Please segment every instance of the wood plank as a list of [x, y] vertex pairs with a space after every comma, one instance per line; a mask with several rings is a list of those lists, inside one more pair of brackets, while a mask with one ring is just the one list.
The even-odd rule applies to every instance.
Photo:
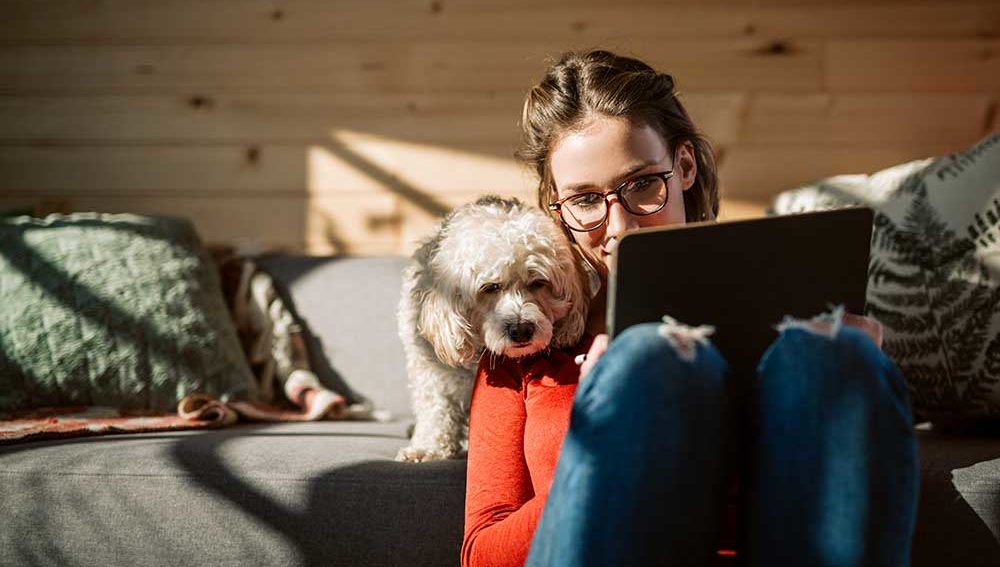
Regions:
[[[402, 196], [437, 195], [518, 191], [534, 186], [535, 182], [530, 172], [511, 157], [503, 158], [462, 149], [408, 143], [365, 133], [341, 132], [328, 144], [310, 146], [310, 191], [316, 193], [335, 192], [343, 188], [356, 190], [365, 187], [362, 183], [388, 190]], [[347, 184], [342, 172], [349, 168], [362, 177], [355, 186]]]
[[[238, 243], [245, 246], [278, 247], [301, 250], [304, 245], [303, 221], [306, 215], [307, 200], [303, 197], [269, 198], [231, 197], [227, 198], [119, 197], [76, 195], [55, 195], [47, 198], [62, 198], [65, 202], [65, 212], [90, 211], [115, 213], [164, 214], [181, 216], [191, 219], [204, 242], [214, 243], [219, 242]], [[39, 201], [40, 197], [3, 195], [0, 199], [0, 208], [29, 205]]]
[[322, 195], [345, 192], [393, 192], [419, 200], [421, 196], [453, 192], [517, 190], [535, 184], [529, 172], [511, 158], [499, 158], [487, 153], [416, 144], [344, 132], [324, 145], [226, 145], [84, 146], [0, 146], [0, 191], [26, 193], [43, 192], [154, 195], [161, 194], [309, 194]]
[[994, 1], [962, 1], [950, 2], [909, 0], [898, 2], [831, 2], [827, 0], [806, 0], [773, 2], [765, 0], [754, 9], [750, 24], [752, 28], [745, 31], [765, 37], [852, 38], [936, 38], [995, 37], [1000, 35], [1000, 4]]
[[[390, 195], [359, 194], [331, 196], [310, 199], [304, 196], [272, 197], [239, 196], [178, 198], [166, 196], [153, 197], [68, 195], [46, 197], [50, 201], [61, 198], [65, 203], [64, 211], [92, 211], [122, 213], [178, 215], [191, 219], [204, 242], [236, 244], [249, 249], [283, 248], [291, 251], [325, 253], [394, 253], [399, 247], [399, 222], [390, 222], [397, 217], [398, 200]], [[35, 206], [42, 199], [37, 196], [5, 196], [0, 197], [0, 209]]]
[[[218, 94], [34, 95], [0, 95], [0, 142], [134, 142], [179, 143], [183, 142], [290, 143], [319, 143], [327, 141], [334, 130], [353, 130], [419, 143], [450, 146], [495, 147], [498, 156], [509, 157], [520, 136], [518, 127], [524, 94], [510, 91], [493, 95], [437, 93], [336, 93], [332, 94], [235, 92]], [[684, 92], [682, 99], [698, 125], [716, 142], [727, 143], [735, 140], [746, 100], [744, 93]]]
[[7, 0], [3, 5], [5, 18], [0, 21], [0, 43], [115, 43], [122, 44], [312, 42], [339, 39], [487, 39], [532, 40], [554, 38], [601, 43], [612, 37], [662, 37], [665, 21], [673, 38], [792, 37], [940, 37], [996, 35], [1000, 24], [1000, 6], [985, 0], [942, 3], [930, 1], [886, 2], [735, 2], [731, 0], [698, 3], [627, 1], [610, 6], [605, 2], [490, 2], [453, 0], [433, 2], [338, 2], [307, 0], [276, 3], [269, 0], [214, 0], [211, 4], [194, 0], [107, 0], [97, 3], [87, 0]]
[[[264, 147], [258, 156], [260, 172], [245, 172], [239, 148], [158, 147], [140, 148], [0, 148], [0, 188], [5, 194], [27, 196], [155, 199], [212, 198], [338, 198], [343, 195], [391, 196], [424, 213], [425, 220], [443, 214], [456, 203], [484, 193], [514, 194], [532, 202], [534, 179], [515, 164], [474, 156], [458, 159], [448, 151], [402, 151], [394, 143], [362, 138], [343, 142], [365, 161], [322, 147]], [[961, 149], [965, 144], [917, 141], [910, 145], [888, 146], [821, 147], [804, 145], [736, 146], [728, 149], [719, 165], [724, 199], [764, 202], [783, 190], [830, 175], [874, 171], [902, 162]], [[400, 214], [409, 219], [408, 208]]]
[[400, 246], [400, 228], [402, 221], [399, 211], [401, 199], [397, 195], [360, 193], [322, 196], [310, 198], [304, 233], [307, 247], [310, 253], [343, 254], [397, 253]]
[[856, 91], [876, 92], [895, 91], [918, 92], [1000, 92], [1000, 39], [906, 40], [859, 39], [855, 40], [831, 40], [826, 46], [826, 83], [829, 91]]
[[308, 190], [308, 167], [305, 147], [283, 146], [181, 146], [42, 146], [38, 147], [10, 146], [0, 147], [0, 191], [26, 193], [63, 193], [80, 196], [93, 193], [146, 195], [165, 194], [195, 194], [233, 191], [246, 194], [287, 193], [305, 195]]
[[450, 0], [446, 2], [333, 2], [310, 0], [289, 2], [218, 0], [208, 3], [193, 0], [153, 1], [112, 0], [97, 3], [75, 0], [50, 2], [42, 8], [30, 1], [7, 1], [6, 20], [0, 27], [5, 42], [57, 42], [176, 43], [222, 42], [242, 43], [327, 41], [333, 39], [463, 39], [467, 38], [502, 39], [575, 38], [590, 42], [611, 36], [662, 36], [664, 19], [669, 17], [673, 37], [731, 36], [741, 33], [751, 5], [734, 6], [729, 2], [690, 7], [682, 3], [659, 5], [642, 2], [622, 2], [613, 7], [601, 2], [580, 3], [552, 2], [513, 3], [469, 2]]
[[[417, 248], [422, 240], [432, 234], [444, 215], [435, 213], [406, 200], [400, 200], [401, 227], [400, 236], [400, 253], [410, 254]], [[448, 211], [463, 204], [471, 202], [487, 193], [496, 194], [508, 198], [513, 197], [532, 205], [535, 203], [535, 187], [527, 187], [520, 190], [512, 191], [471, 191], [463, 193], [452, 193], [445, 195], [441, 195], [441, 200]]]
[[719, 168], [721, 194], [724, 201], [728, 199], [767, 203], [780, 192], [834, 175], [860, 173], [871, 173], [899, 164], [964, 149], [962, 145], [946, 144], [933, 141], [924, 141], [910, 146], [887, 146], [825, 147], [794, 145], [734, 147], [727, 152]]
[[[343, 42], [300, 45], [70, 46], [16, 46], [0, 50], [0, 93], [104, 93], [127, 92], [189, 93], [253, 89], [287, 91], [489, 93], [495, 91], [523, 91], [542, 77], [548, 57], [575, 48], [586, 48], [593, 44], [558, 41], [519, 42], [477, 41]], [[624, 41], [608, 41], [604, 47], [642, 58], [660, 70], [674, 75], [681, 90], [817, 90], [821, 85], [821, 44], [814, 40], [775, 41], [759, 39], [705, 40], [665, 40], [661, 38], [637, 38]]]
[[262, 143], [267, 142], [314, 142], [328, 140], [332, 131], [339, 129], [359, 130], [427, 143], [515, 144], [521, 105], [520, 93], [510, 93], [507, 97], [442, 95], [433, 97], [416, 94], [314, 94], [282, 93], [260, 94], [242, 92], [215, 94], [196, 93], [171, 95], [90, 95], [66, 96], [0, 95], [0, 140], [178, 142], [182, 141]]
[[712, 144], [719, 147], [736, 143], [740, 138], [748, 108], [749, 96], [745, 93], [734, 93], [702, 91], [683, 91], [678, 93], [678, 97], [698, 129], [706, 136]]
[[989, 127], [990, 109], [996, 98], [985, 94], [924, 94], [920, 93], [856, 94], [761, 94], [752, 96], [741, 141], [750, 144], [798, 144], [822, 146], [886, 143], [898, 146], [933, 140], [967, 146], [980, 138]]
[[756, 218], [765, 216], [766, 202], [745, 201], [736, 199], [723, 199], [720, 203], [720, 208], [718, 220], [723, 221]]

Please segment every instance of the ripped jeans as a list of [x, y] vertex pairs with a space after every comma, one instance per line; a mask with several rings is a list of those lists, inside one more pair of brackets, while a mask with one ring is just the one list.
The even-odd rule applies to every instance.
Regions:
[[779, 326], [780, 333], [761, 358], [754, 377], [736, 377], [702, 328], [689, 328], [667, 319], [667, 324], [648, 323], [629, 328], [616, 338], [576, 391], [571, 418], [547, 501], [533, 540], [527, 566], [708, 565], [718, 551], [720, 518], [727, 506], [728, 484], [739, 475], [741, 531], [736, 560], [746, 566], [908, 566], [918, 498], [918, 463], [909, 397], [899, 370], [863, 331], [834, 322], [827, 334], [788, 319]]

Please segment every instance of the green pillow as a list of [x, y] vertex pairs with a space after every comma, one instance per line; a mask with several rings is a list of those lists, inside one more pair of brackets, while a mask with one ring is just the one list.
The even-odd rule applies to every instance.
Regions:
[[218, 274], [189, 221], [177, 218], [121, 214], [80, 213], [69, 215], [51, 215], [43, 219], [26, 216], [0, 219], [0, 412], [52, 406], [81, 405], [111, 406], [131, 410], [175, 411], [177, 402], [190, 392], [203, 392], [216, 397], [255, 399], [255, 385], [222, 296]]

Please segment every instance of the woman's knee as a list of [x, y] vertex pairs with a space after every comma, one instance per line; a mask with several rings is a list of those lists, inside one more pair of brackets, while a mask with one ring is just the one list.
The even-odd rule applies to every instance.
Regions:
[[[635, 325], [624, 331], [612, 341], [605, 353], [578, 388], [572, 409], [570, 438], [582, 443], [587, 441], [615, 445], [627, 440], [628, 451], [644, 454], [658, 452], [654, 447], [685, 447], [693, 438], [705, 443], [720, 443], [726, 415], [725, 363], [710, 342], [696, 342], [691, 360], [664, 336], [658, 323]], [[594, 449], [604, 452], [612, 449]]]
[[661, 400], [665, 396], [682, 403], [685, 399], [721, 396], [728, 366], [703, 330], [673, 323], [645, 323], [628, 328], [615, 338], [581, 387], [592, 390], [592, 394], [619, 397], [653, 398]]
[[871, 401], [885, 395], [895, 403], [909, 405], [905, 383], [897, 367], [880, 349], [865, 331], [845, 325], [839, 325], [822, 332], [805, 326], [789, 326], [782, 329], [779, 336], [762, 358], [758, 370], [759, 388], [765, 391], [776, 389], [786, 392], [813, 390], [817, 399], [828, 396], [833, 392], [858, 392]]

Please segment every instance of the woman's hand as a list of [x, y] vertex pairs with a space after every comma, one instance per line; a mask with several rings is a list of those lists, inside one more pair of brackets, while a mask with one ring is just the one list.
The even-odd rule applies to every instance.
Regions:
[[[848, 313], [844, 313], [842, 324], [857, 328], [865, 332], [870, 336], [877, 346], [881, 349], [883, 338], [883, 331], [881, 323], [875, 319], [870, 317]], [[818, 332], [828, 333], [830, 328], [831, 323], [827, 321], [816, 321], [809, 324]]]
[[[880, 322], [871, 317], [848, 313], [844, 313], [842, 324], [860, 329], [869, 335], [878, 347], [882, 349], [883, 333], [883, 328]], [[608, 335], [603, 333], [596, 335], [588, 352], [585, 359], [581, 365], [580, 380], [585, 379], [593, 367], [608, 348]], [[810, 323], [817, 332], [829, 332], [830, 323], [825, 321], [818, 321]]]
[[866, 332], [880, 349], [882, 348], [883, 334], [883, 329], [881, 323], [874, 318], [845, 312], [843, 322], [844, 324], [854, 327]]
[[582, 381], [604, 353], [607, 349], [609, 340], [607, 333], [603, 333], [595, 336], [595, 337], [584, 361], [581, 366], [580, 379]]

